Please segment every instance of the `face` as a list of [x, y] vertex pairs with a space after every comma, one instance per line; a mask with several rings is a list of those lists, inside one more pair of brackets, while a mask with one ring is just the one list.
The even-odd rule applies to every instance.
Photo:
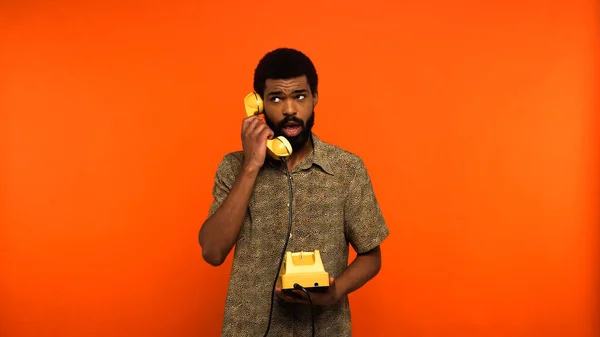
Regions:
[[300, 150], [307, 142], [311, 135], [312, 126], [314, 125], [314, 109], [318, 99], [317, 95], [313, 95], [310, 90], [310, 87], [305, 76], [289, 79], [268, 79], [265, 84], [264, 101], [265, 120], [269, 127], [273, 130], [275, 137], [283, 136], [291, 143], [294, 152]]

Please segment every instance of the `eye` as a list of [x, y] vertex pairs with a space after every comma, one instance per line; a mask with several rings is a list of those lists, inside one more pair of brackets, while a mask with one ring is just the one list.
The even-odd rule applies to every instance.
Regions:
[[305, 97], [305, 95], [299, 95], [296, 97], [300, 100], [303, 100]]
[[276, 103], [280, 101], [280, 98], [278, 97], [273, 97], [272, 96], [271, 101]]

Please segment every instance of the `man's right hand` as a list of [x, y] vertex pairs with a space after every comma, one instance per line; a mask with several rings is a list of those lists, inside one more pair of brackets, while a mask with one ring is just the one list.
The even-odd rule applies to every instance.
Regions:
[[266, 154], [266, 143], [267, 139], [272, 139], [274, 133], [262, 119], [258, 116], [251, 116], [243, 119], [241, 136], [244, 155], [244, 161], [243, 166], [247, 169], [258, 169], [263, 166]]

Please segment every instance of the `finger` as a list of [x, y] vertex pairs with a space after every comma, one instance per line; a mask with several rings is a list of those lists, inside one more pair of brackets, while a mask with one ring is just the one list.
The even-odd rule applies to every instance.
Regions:
[[261, 123], [254, 126], [253, 129], [249, 129], [246, 134], [245, 137], [253, 142], [262, 143], [264, 143], [268, 138], [269, 133], [271, 132], [269, 128], [266, 124], [262, 123]]
[[245, 118], [243, 122], [243, 128], [246, 129], [250, 129], [259, 122], [261, 122], [261, 119], [257, 116], [252, 116]]
[[267, 124], [261, 121], [262, 120], [257, 120], [256, 122], [252, 122], [249, 127], [248, 130], [249, 134], [255, 136], [260, 139], [264, 138], [262, 132], [265, 130], [270, 130], [270, 129]]
[[290, 296], [283, 292], [280, 288], [276, 288], [276, 291], [275, 291], [278, 296], [287, 302], [291, 302], [295, 300]]
[[257, 139], [256, 138], [256, 133], [255, 131], [256, 127], [252, 124], [242, 131], [242, 139], [248, 140], [248, 141]]
[[250, 115], [252, 116], [248, 116], [243, 119], [243, 123], [247, 123], [251, 121], [256, 119], [260, 119], [260, 116], [258, 115]]
[[256, 120], [256, 116], [249, 116], [245, 118], [244, 119], [242, 123], [242, 127], [244, 128], [248, 128], [247, 127], [252, 121]]
[[319, 302], [319, 294], [315, 293], [311, 293], [310, 297], [311, 295], [310, 301], [306, 293], [302, 290], [297, 289], [293, 291], [295, 295], [295, 302], [305, 304], [310, 304], [312, 300], [313, 305]]
[[254, 116], [250, 117], [248, 117], [244, 122], [242, 129], [246, 134], [253, 132], [259, 124], [260, 119], [258, 117]]
[[260, 130], [259, 137], [262, 140], [268, 139], [273, 137], [274, 133], [266, 124], [263, 124]]
[[297, 299], [288, 295], [284, 294], [282, 294], [281, 298], [285, 301], [289, 303], [292, 303], [297, 301]]
[[295, 289], [295, 290], [292, 291], [299, 296], [303, 297], [301, 298], [306, 298], [307, 300], [307, 297], [305, 293], [303, 292], [305, 291]]
[[280, 289], [276, 289], [275, 292], [275, 293], [277, 296], [285, 299], [285, 295], [283, 293]]

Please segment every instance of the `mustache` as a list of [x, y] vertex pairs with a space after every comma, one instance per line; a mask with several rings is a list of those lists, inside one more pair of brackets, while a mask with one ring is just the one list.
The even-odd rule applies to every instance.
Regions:
[[293, 122], [300, 124], [302, 128], [305, 128], [305, 124], [304, 121], [294, 116], [287, 116], [277, 125], [278, 129], [282, 129], [286, 123]]

